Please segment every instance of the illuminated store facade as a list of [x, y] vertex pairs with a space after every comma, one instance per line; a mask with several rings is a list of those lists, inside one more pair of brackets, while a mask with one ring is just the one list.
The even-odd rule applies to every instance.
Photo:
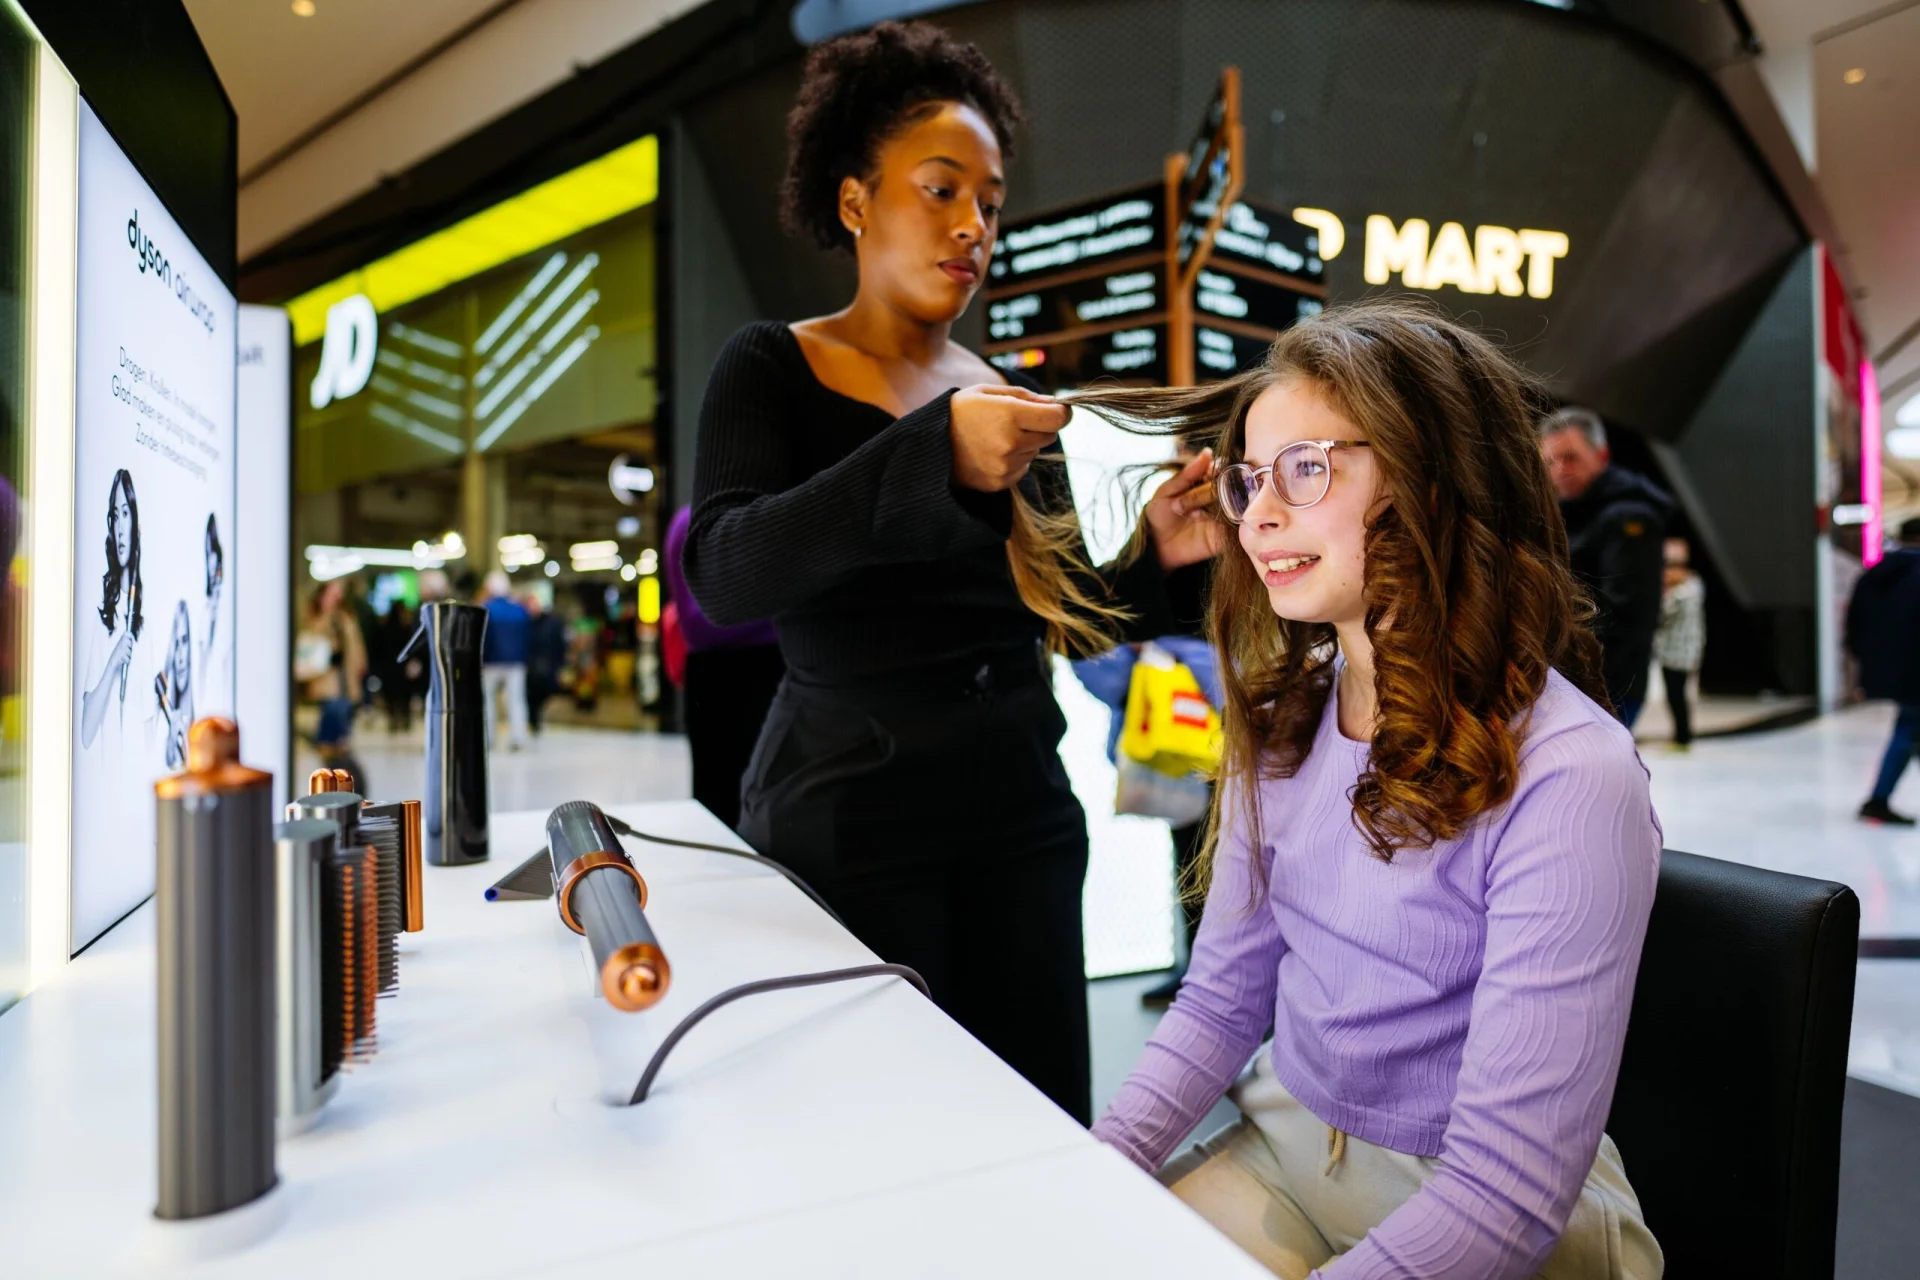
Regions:
[[386, 591], [414, 598], [418, 569], [443, 568], [455, 583], [500, 567], [529, 587], [624, 586], [653, 571], [662, 518], [652, 479], [657, 471], [656, 201], [659, 189], [659, 148], [650, 134], [292, 299], [296, 491], [295, 538], [311, 584], [363, 571]]

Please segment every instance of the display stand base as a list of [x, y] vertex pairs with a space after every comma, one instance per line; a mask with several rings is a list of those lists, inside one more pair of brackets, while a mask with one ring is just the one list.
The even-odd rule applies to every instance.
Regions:
[[231, 1210], [196, 1219], [164, 1220], [149, 1216], [137, 1246], [135, 1263], [151, 1267], [178, 1268], [227, 1258], [246, 1251], [270, 1236], [288, 1219], [291, 1195], [283, 1178], [263, 1195]]

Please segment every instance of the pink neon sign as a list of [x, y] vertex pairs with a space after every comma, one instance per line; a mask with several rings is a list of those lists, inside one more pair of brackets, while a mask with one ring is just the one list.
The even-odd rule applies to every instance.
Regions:
[[1862, 359], [1859, 364], [1861, 440], [1860, 457], [1860, 491], [1862, 504], [1868, 509], [1869, 517], [1862, 529], [1862, 566], [1871, 567], [1882, 558], [1884, 541], [1882, 509], [1881, 432], [1881, 403], [1875, 370], [1870, 360]]

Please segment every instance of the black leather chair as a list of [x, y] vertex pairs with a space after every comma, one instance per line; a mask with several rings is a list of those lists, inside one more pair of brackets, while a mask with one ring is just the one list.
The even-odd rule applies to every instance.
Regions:
[[1858, 899], [1847, 886], [1666, 850], [1662, 864], [1608, 1128], [1666, 1259], [1669, 1279], [1830, 1280], [1834, 1273], [1841, 1126], [1860, 916]]

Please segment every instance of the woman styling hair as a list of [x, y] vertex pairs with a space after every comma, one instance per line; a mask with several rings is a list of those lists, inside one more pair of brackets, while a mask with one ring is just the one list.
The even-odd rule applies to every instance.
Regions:
[[105, 569], [102, 579], [102, 598], [96, 614], [107, 636], [114, 638], [110, 648], [102, 649], [102, 636], [93, 632], [87, 678], [83, 687], [81, 713], [81, 746], [90, 747], [97, 737], [111, 704], [124, 708], [128, 669], [144, 624], [140, 562], [140, 537], [138, 504], [130, 471], [119, 469], [111, 482], [106, 512]]
[[742, 783], [741, 834], [812, 882], [868, 947], [923, 974], [940, 1006], [1075, 1117], [1090, 1118], [1081, 898], [1087, 854], [1086, 826], [1056, 751], [1065, 723], [1051, 694], [1045, 652], [1104, 647], [1129, 616], [1144, 637], [1167, 631], [1161, 571], [1212, 555], [1219, 526], [1205, 511], [1205, 456], [1165, 483], [1147, 508], [1148, 549], [1126, 568], [1087, 570], [1056, 440], [1070, 409], [1026, 384], [1014, 385], [948, 335], [984, 278], [1006, 189], [1003, 161], [1020, 115], [1012, 93], [977, 49], [924, 24], [887, 24], [815, 47], [792, 115], [782, 213], [790, 229], [854, 254], [859, 288], [845, 310], [793, 324], [757, 322], [733, 336], [716, 363], [704, 399], [685, 575], [705, 614], [720, 626], [773, 617], [788, 670]]
[[178, 770], [186, 767], [188, 733], [194, 718], [194, 705], [192, 671], [192, 629], [187, 603], [183, 600], [177, 603], [167, 656], [161, 671], [154, 676], [154, 688], [161, 719], [165, 728], [165, 761], [167, 769]]
[[205, 595], [207, 619], [205, 646], [210, 651], [216, 640], [219, 606], [224, 580], [224, 555], [217, 531], [216, 516], [210, 513], [207, 521], [204, 538], [205, 580]]
[[1207, 903], [1184, 987], [1095, 1133], [1152, 1171], [1229, 1088], [1244, 1117], [1161, 1172], [1174, 1191], [1278, 1275], [1341, 1277], [1656, 1277], [1663, 1265], [1612, 1143], [1604, 1136], [1662, 845], [1645, 774], [1628, 733], [1608, 714], [1558, 511], [1535, 442], [1539, 388], [1487, 341], [1428, 307], [1393, 301], [1329, 311], [1280, 335], [1262, 367], [1196, 390], [1092, 393], [1099, 411], [1165, 429], [1218, 428], [1220, 514], [1236, 527], [1240, 551], [1220, 560], [1209, 610], [1225, 688], [1225, 750]]

